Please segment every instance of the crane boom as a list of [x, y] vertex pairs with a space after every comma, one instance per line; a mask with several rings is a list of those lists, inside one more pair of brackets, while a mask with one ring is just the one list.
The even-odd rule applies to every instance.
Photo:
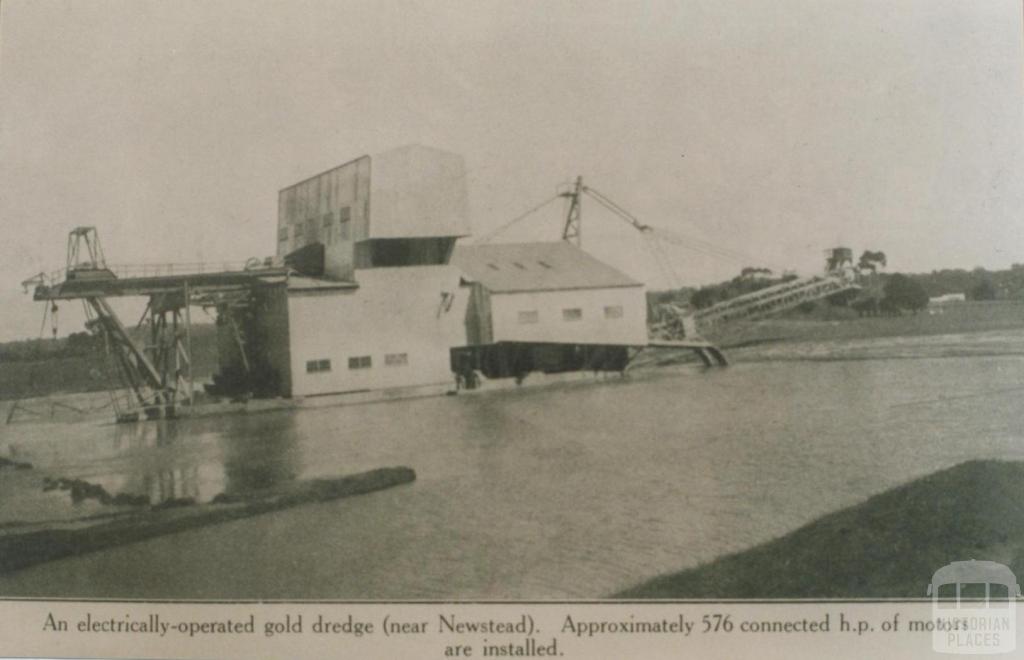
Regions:
[[[652, 334], [661, 339], [697, 338], [700, 330], [706, 330], [721, 323], [745, 319], [752, 319], [787, 310], [804, 303], [853, 289], [859, 289], [854, 272], [840, 268], [829, 268], [825, 275], [795, 279], [739, 296], [700, 310], [687, 310], [673, 304], [659, 304], [652, 310], [654, 319]], [[693, 240], [693, 244], [671, 233], [657, 231], [598, 190], [584, 185], [581, 176], [576, 178], [574, 186], [559, 195], [571, 199], [562, 239], [580, 246], [581, 224], [581, 194], [586, 194], [640, 233], [705, 254], [733, 260], [746, 259], [744, 255], [706, 241]]]
[[558, 195], [569, 199], [570, 204], [565, 223], [562, 236], [563, 240], [580, 247], [581, 243], [581, 193], [585, 190], [582, 181], [582, 176], [578, 176], [572, 189], [561, 193]]

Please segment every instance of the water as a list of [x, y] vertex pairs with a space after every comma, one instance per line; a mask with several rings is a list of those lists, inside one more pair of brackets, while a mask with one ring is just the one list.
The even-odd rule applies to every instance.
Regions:
[[[662, 369], [620, 380], [398, 402], [134, 425], [13, 425], [3, 432], [0, 449], [50, 474], [100, 483], [110, 492], [142, 493], [154, 501], [177, 496], [207, 501], [219, 492], [248, 490], [292, 479], [342, 475], [382, 466], [407, 465], [417, 470], [417, 482], [366, 496], [316, 504], [173, 535], [34, 567], [0, 579], [3, 595], [178, 598], [471, 599], [599, 598], [663, 572], [689, 567], [782, 535], [824, 514], [911, 479], [974, 458], [1024, 459], [1020, 401], [1024, 393], [1024, 356], [994, 356], [816, 362], [741, 363], [723, 370]], [[23, 487], [34, 471], [0, 471], [0, 521], [59, 520], [111, 510], [91, 500], [69, 506], [67, 493]]]

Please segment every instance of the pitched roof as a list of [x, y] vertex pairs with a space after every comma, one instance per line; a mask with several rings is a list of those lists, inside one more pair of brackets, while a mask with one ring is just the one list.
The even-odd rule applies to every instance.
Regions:
[[639, 282], [566, 242], [540, 242], [532, 243], [457, 245], [451, 260], [469, 279], [482, 283], [491, 293], [498, 293], [643, 286]]

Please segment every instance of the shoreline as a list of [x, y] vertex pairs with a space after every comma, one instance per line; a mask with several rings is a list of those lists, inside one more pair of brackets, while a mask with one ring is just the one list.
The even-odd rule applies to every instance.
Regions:
[[[1003, 330], [982, 330], [941, 334], [891, 335], [853, 339], [809, 339], [797, 336], [753, 338], [730, 344], [724, 342], [721, 347], [733, 365], [790, 362], [821, 362], [825, 363], [888, 360], [1024, 357], [1024, 330], [1023, 326], [1014, 333]], [[450, 383], [293, 398], [253, 399], [242, 401], [214, 401], [179, 407], [177, 418], [184, 419], [393, 402], [443, 396], [486, 396], [490, 394], [542, 389], [563, 385], [594, 385], [632, 379], [645, 379], [707, 369], [686, 349], [644, 353], [622, 373], [579, 371], [548, 374], [530, 373], [520, 385], [509, 379], [484, 381], [479, 389], [455, 391]], [[56, 423], [111, 423], [109, 405], [95, 405], [102, 400], [109, 400], [109, 392], [64, 392], [37, 398], [0, 401], [0, 416], [7, 422], [1, 426]], [[34, 407], [50, 407], [50, 414], [35, 412], [18, 413], [17, 407], [30, 410]], [[796, 321], [818, 326], [826, 321]], [[92, 409], [79, 413], [78, 406]]]
[[[406, 467], [388, 467], [336, 478], [304, 480], [268, 490], [218, 495], [209, 503], [197, 503], [189, 501], [173, 501], [155, 505], [146, 504], [134, 510], [112, 512], [56, 523], [49, 521], [28, 522], [23, 525], [0, 527], [0, 576], [44, 563], [108, 549], [180, 532], [284, 510], [303, 505], [362, 495], [413, 482], [417, 478], [413, 469]], [[34, 525], [39, 528], [23, 532], [20, 527]]]
[[[190, 496], [204, 503], [217, 493], [304, 477], [329, 477], [387, 465], [414, 465], [422, 479], [413, 487], [334, 506], [299, 507], [282, 514], [211, 527], [147, 543], [30, 569], [5, 581], [10, 589], [30, 591], [49, 579], [72, 580], [91, 574], [104, 595], [155, 593], [158, 581], [139, 591], [119, 577], [100, 577], [118, 562], [145, 571], [136, 554], [173, 559], [181, 546], [193, 563], [215, 555], [214, 567], [235, 566], [232, 553], [217, 548], [274, 536], [248, 567], [264, 577], [262, 586], [249, 588], [244, 569], [223, 583], [213, 569], [204, 568], [176, 593], [215, 594], [221, 587], [231, 593], [291, 596], [308, 592], [277, 584], [264, 573], [280, 559], [300, 560], [307, 555], [288, 546], [295, 534], [342, 548], [370, 578], [353, 578], [332, 567], [302, 569], [311, 593], [349, 596], [502, 593], [509, 596], [555, 593], [600, 598], [660, 573], [752, 548], [900, 484], [973, 457], [1024, 460], [1013, 406], [1019, 395], [989, 396], [1022, 386], [1020, 362], [997, 359], [982, 361], [907, 361], [903, 364], [751, 366], [682, 375], [675, 369], [649, 370], [644, 378], [612, 382], [598, 389], [588, 382], [467, 400], [423, 400], [404, 407], [324, 410], [318, 414], [226, 419], [159, 430], [165, 425], [139, 425], [136, 429], [88, 428], [72, 447], [84, 460], [51, 461], [50, 451], [61, 451], [75, 429], [39, 429], [16, 448], [18, 461], [35, 463], [42, 473], [8, 468], [1, 475], [13, 497], [9, 518], [48, 524], [57, 492], [37, 504], [13, 490], [21, 483], [30, 486], [47, 472], [103, 486], [109, 495], [149, 493], [160, 483], [159, 498]], [[518, 544], [510, 529], [557, 535], [565, 517], [585, 516], [552, 557], [542, 550], [526, 552], [535, 566], [500, 576], [510, 590], [498, 592], [498, 577], [462, 575], [456, 567], [464, 556], [489, 557], [494, 539]], [[752, 426], [776, 412], [774, 391], [797, 403], [795, 421]], [[424, 552], [435, 559], [431, 576], [387, 576], [390, 566], [414, 566]], [[876, 384], [872, 398], [849, 400], [829, 384], [846, 382]], [[972, 434], [935, 434], [932, 419], [955, 421], [966, 414]], [[385, 540], [405, 547], [383, 563], [365, 548]], [[587, 503], [544, 508], [548, 502], [569, 501], [573, 492], [587, 493]], [[753, 414], [741, 419], [727, 418], [730, 406], [751, 404]], [[940, 401], [953, 393], [985, 398], [955, 406]], [[884, 387], [920, 380], [922, 388], [885, 394]], [[939, 405], [913, 412], [892, 410], [892, 406], [930, 403]], [[566, 409], [541, 420], [533, 416], [555, 404]], [[466, 549], [452, 550], [447, 538], [462, 538]], [[78, 513], [97, 511], [97, 503], [83, 501]], [[579, 566], [566, 581], [564, 559]], [[180, 561], [169, 565], [166, 576], [189, 565]], [[402, 431], [431, 427], [415, 439]], [[454, 587], [442, 580], [453, 575], [465, 580]], [[696, 423], [687, 429], [672, 421], [691, 419]], [[184, 485], [168, 490], [166, 479]]]
[[[882, 542], [932, 555], [940, 551], [947, 554], [964, 546], [952, 542], [950, 538], [933, 538], [925, 542], [913, 536], [901, 536], [903, 527], [911, 529], [916, 519], [935, 519], [935, 512], [910, 506], [922, 504], [911, 496], [909, 504], [898, 506], [889, 500], [883, 501], [884, 516], [897, 521], [891, 530], [880, 524], [874, 509], [879, 498], [890, 497], [892, 493], [961, 469], [979, 470], [962, 466], [976, 464], [984, 466], [973, 477], [974, 481], [992, 482], [1009, 479], [1001, 467], [991, 467], [996, 461], [972, 461], [928, 476], [871, 497], [866, 502], [832, 512], [778, 538], [729, 555], [719, 555], [707, 564], [654, 579], [616, 594], [615, 598], [691, 598], [710, 597], [765, 598], [838, 597], [856, 595], [880, 596], [907, 595], [910, 585], [923, 584], [917, 575], [908, 583], [893, 579], [881, 580], [876, 576], [884, 574], [884, 561], [881, 567], [868, 550], [871, 538], [884, 537]], [[32, 527], [14, 526], [0, 529], [0, 556], [24, 554], [44, 556], [34, 563], [110, 548], [141, 540], [150, 536], [134, 537], [150, 526], [146, 516], [154, 516], [159, 525], [172, 525], [154, 535], [168, 534], [198, 526], [214, 525], [236, 519], [233, 510], [251, 505], [223, 502], [169, 508], [165, 510], [149, 512], [149, 506], [88, 521], [93, 536], [80, 536], [76, 541], [64, 538], [67, 526], [55, 521], [34, 521], [43, 524]], [[746, 355], [735, 362], [742, 368], [743, 362], [756, 363], [796, 361], [827, 362], [974, 357], [1024, 357], [1024, 353], [1014, 347], [1018, 345], [1024, 346], [1024, 332], [981, 331], [968, 334], [932, 335], [930, 339], [904, 336], [863, 340], [856, 343], [855, 350], [897, 345], [917, 352], [910, 355], [852, 355], [828, 356], [801, 354], [796, 357]], [[623, 378], [616, 374], [594, 375], [590, 372], [575, 372], [546, 376], [530, 375], [521, 388], [510, 381], [490, 382], [491, 386], [459, 394], [472, 396], [492, 396], [509, 397], [511, 392], [535, 392], [558, 387], [588, 388], [599, 383], [611, 384], [635, 381], [655, 381], [687, 374], [713, 376], [714, 370], [707, 370], [694, 361], [684, 359], [692, 356], [686, 351], [678, 354], [683, 360], [673, 362], [671, 354], [655, 355], [662, 362], [638, 366]], [[836, 583], [829, 583], [827, 574], [821, 573], [815, 562], [828, 561], [831, 556], [840, 556], [848, 543], [860, 543], [860, 550], [867, 559], [863, 569], [867, 576], [862, 584], [855, 575], [837, 574]], [[233, 414], [358, 404], [404, 400], [411, 397], [390, 396], [376, 401], [338, 401], [333, 397], [316, 397], [309, 406], [288, 400], [284, 406], [254, 406], [258, 401], [235, 405]], [[832, 596], [801, 590], [799, 577], [780, 555], [790, 551], [803, 553], [806, 560], [794, 562], [819, 571], [814, 583], [853, 591], [835, 591]], [[953, 480], [952, 485], [947, 484], [944, 489], [956, 499], [958, 492], [970, 493], [973, 509], [964, 515], [973, 521], [982, 517], [984, 507], [996, 506], [991, 493], [972, 493], [969, 482]], [[46, 556], [46, 552], [27, 552], [9, 548], [4, 541], [15, 536], [24, 537], [41, 531], [50, 536], [39, 536], [39, 547], [57, 546], [65, 554], [52, 557]], [[929, 355], [918, 352], [922, 345], [947, 346], [958, 342], [966, 353], [955, 355]], [[1020, 572], [1024, 569], [1024, 541], [1016, 542], [1016, 554], [1008, 557], [983, 557], [1006, 563]], [[766, 341], [750, 345], [754, 349], [786, 347], [804, 347], [815, 343], [797, 339]], [[834, 537], [835, 517], [854, 516], [838, 540]], [[763, 573], [782, 575], [794, 582], [763, 581]], [[196, 515], [195, 520], [180, 528], [174, 527], [179, 516]], [[1015, 488], [1024, 493], [1024, 462], [1015, 464], [1022, 474]], [[747, 582], [739, 585], [729, 582], [731, 575], [747, 575]], [[1009, 336], [1011, 346], [996, 350], [1000, 344], [991, 340]], [[948, 562], [966, 558], [952, 555], [930, 569], [935, 570]], [[709, 582], [715, 588], [702, 592], [696, 586]], [[899, 556], [890, 556], [885, 561], [899, 565]], [[432, 393], [420, 393], [419, 397], [440, 396], [443, 391]], [[694, 577], [696, 571], [705, 571], [713, 577]], [[726, 562], [730, 568], [722, 575], [719, 562]], [[315, 501], [305, 499], [288, 505], [295, 506]], [[877, 591], [858, 592], [865, 584]], [[257, 510], [240, 516], [245, 517], [265, 512]], [[0, 561], [0, 574], [9, 571]], [[724, 584], [734, 591], [723, 591], [718, 588]], [[922, 566], [915, 566], [911, 572], [924, 570]], [[940, 497], [933, 493], [930, 498], [940, 502]], [[116, 540], [126, 533], [128, 540]], [[223, 414], [218, 410], [207, 415]], [[761, 576], [763, 584], [757, 582], [757, 576]], [[866, 541], [855, 535], [866, 535]], [[84, 550], [74, 549], [79, 543]]]
[[871, 339], [981, 333], [999, 331], [1011, 331], [1024, 328], [1024, 301], [970, 301], [931, 306], [916, 314], [908, 314], [891, 317], [858, 317], [838, 316], [845, 308], [826, 309], [824, 313], [816, 316], [804, 316], [792, 313], [781, 317], [770, 317], [749, 321], [737, 321], [725, 326], [719, 331], [710, 332], [710, 337], [724, 348], [734, 347], [738, 344], [768, 341], [854, 341]]

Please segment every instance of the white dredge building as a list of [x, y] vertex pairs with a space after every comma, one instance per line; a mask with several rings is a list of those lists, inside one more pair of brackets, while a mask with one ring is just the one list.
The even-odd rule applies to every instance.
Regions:
[[468, 216], [465, 168], [461, 156], [432, 148], [411, 146], [355, 160], [280, 190], [276, 257], [291, 268], [287, 277], [261, 281], [245, 306], [219, 308], [221, 372], [216, 381], [228, 390], [233, 382], [256, 379], [264, 395], [299, 397], [384, 390], [391, 393], [473, 387], [480, 378], [524, 377], [529, 371], [620, 370], [628, 361], [628, 349], [647, 345], [645, 286], [566, 242], [470, 245], [455, 244], [472, 233]]

